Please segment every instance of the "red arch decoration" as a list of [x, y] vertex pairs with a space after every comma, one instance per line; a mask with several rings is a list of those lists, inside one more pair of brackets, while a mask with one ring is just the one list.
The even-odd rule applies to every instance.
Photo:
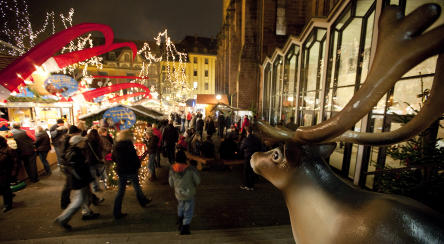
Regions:
[[141, 84], [135, 83], [121, 83], [119, 84], [115, 84], [111, 86], [100, 88], [95, 89], [90, 91], [83, 92], [82, 94], [87, 101], [91, 101], [95, 98], [112, 92], [124, 89], [136, 87], [137, 87], [142, 89], [146, 91], [142, 93], [146, 94], [144, 95], [151, 97], [149, 88]]
[[146, 99], [147, 95], [151, 100], [151, 94], [147, 94], [146, 92], [138, 92], [136, 93], [128, 94], [120, 96], [117, 96], [109, 99], [109, 102], [118, 102], [125, 99], [133, 97], [141, 96], [143, 95]]
[[[56, 71], [71, 64], [102, 54], [114, 49], [126, 46], [130, 47], [133, 52], [133, 60], [137, 53], [137, 48], [135, 44], [130, 42], [122, 43], [113, 43], [114, 34], [111, 28], [107, 25], [92, 23], [83, 23], [64, 30], [53, 35], [41, 43], [37, 45], [0, 72], [1, 81], [0, 82], [0, 98], [5, 98], [21, 84], [23, 83], [23, 79], [27, 79], [35, 70], [35, 66], [45, 65], [50, 72]], [[100, 46], [64, 54], [53, 57], [52, 56], [74, 39], [84, 34], [93, 31], [98, 31], [103, 33], [105, 40], [105, 44]]]

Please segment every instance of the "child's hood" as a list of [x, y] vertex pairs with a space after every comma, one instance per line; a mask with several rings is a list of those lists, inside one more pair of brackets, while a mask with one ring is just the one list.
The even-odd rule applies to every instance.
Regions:
[[183, 173], [189, 166], [188, 164], [176, 163], [172, 165], [172, 167], [173, 171], [179, 173]]

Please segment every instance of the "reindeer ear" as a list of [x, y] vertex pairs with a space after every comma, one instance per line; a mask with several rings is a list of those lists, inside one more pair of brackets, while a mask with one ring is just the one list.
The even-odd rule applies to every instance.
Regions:
[[301, 159], [304, 153], [304, 151], [303, 147], [299, 144], [292, 142], [288, 141], [290, 142], [286, 142], [285, 147], [285, 154], [287, 161], [288, 164], [291, 165], [296, 166], [300, 164], [301, 163]]
[[333, 152], [336, 147], [336, 143], [335, 142], [331, 142], [333, 143], [314, 145], [310, 145], [309, 147], [312, 154], [313, 152], [313, 155], [318, 155], [325, 160], [327, 160]]

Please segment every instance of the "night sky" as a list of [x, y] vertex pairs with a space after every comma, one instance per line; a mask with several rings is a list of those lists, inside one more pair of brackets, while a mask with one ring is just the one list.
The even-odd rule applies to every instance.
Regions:
[[209, 37], [215, 37], [220, 29], [222, 19], [221, 14], [222, 0], [102, 0], [75, 0], [71, 1], [61, 0], [28, 0], [29, 11], [34, 29], [40, 28], [47, 11], [55, 11], [57, 16], [58, 30], [61, 30], [61, 22], [58, 14], [64, 13], [66, 16], [70, 8], [75, 8], [75, 13], [73, 19], [75, 24], [87, 22], [99, 23], [109, 25], [114, 30], [115, 38], [119, 38], [133, 40], [152, 40], [157, 33], [167, 29], [170, 37], [175, 41], [183, 39], [187, 35]]

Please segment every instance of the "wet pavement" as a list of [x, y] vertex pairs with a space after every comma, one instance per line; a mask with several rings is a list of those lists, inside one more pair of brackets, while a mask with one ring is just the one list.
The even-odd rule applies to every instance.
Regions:
[[[73, 227], [72, 231], [66, 231], [52, 222], [61, 213], [60, 204], [60, 193], [64, 183], [64, 178], [57, 168], [53, 168], [52, 176], [42, 176], [38, 183], [30, 183], [26, 188], [15, 193], [13, 209], [6, 213], [0, 213], [0, 242], [19, 240], [35, 240], [43, 238], [55, 238], [64, 239], [68, 237], [89, 236], [102, 236], [123, 234], [127, 236], [132, 234], [151, 233], [176, 232], [176, 201], [172, 190], [167, 183], [168, 165], [164, 161], [159, 173], [160, 179], [155, 182], [147, 182], [142, 185], [144, 193], [154, 200], [145, 208], [140, 207], [131, 185], [127, 190], [124, 199], [122, 211], [129, 214], [124, 219], [114, 220], [112, 210], [116, 190], [111, 189], [97, 194], [106, 200], [98, 206], [92, 206], [93, 211], [100, 213], [99, 219], [85, 221], [81, 220], [81, 212], [77, 213], [70, 222]], [[211, 169], [200, 171], [201, 181], [196, 197], [195, 215], [191, 224], [191, 230], [197, 233], [200, 231], [243, 228], [277, 228], [284, 225], [287, 237], [290, 222], [284, 200], [280, 192], [264, 179], [260, 178], [253, 191], [246, 191], [238, 189], [242, 179], [242, 166], [234, 166], [230, 169], [219, 170]], [[46, 243], [44, 241], [31, 243]]]

